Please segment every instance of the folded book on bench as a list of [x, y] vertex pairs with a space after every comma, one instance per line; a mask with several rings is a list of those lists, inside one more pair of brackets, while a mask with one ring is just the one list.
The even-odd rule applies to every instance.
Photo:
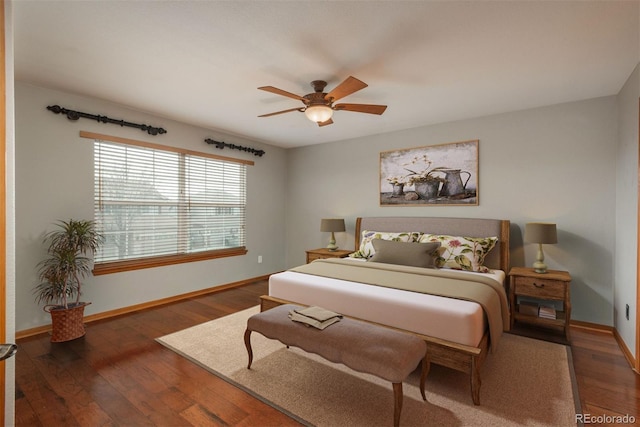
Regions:
[[289, 313], [289, 318], [294, 321], [302, 323], [308, 326], [314, 327], [321, 330], [339, 321], [343, 316], [339, 314], [321, 307], [313, 306], [309, 307], [291, 310]]

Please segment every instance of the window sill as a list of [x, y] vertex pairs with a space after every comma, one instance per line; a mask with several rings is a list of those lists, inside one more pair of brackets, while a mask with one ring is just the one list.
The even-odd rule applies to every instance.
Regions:
[[93, 274], [94, 276], [155, 267], [206, 260], [227, 257], [244, 255], [249, 251], [244, 247], [199, 252], [187, 254], [173, 255], [128, 260], [99, 263], [94, 265]]

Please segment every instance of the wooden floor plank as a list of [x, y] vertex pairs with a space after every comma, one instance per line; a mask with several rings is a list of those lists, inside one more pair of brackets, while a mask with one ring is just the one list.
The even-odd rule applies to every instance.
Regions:
[[[178, 426], [298, 426], [297, 422], [159, 344], [155, 338], [216, 318], [242, 310], [258, 304], [260, 295], [267, 293], [268, 283], [264, 280], [248, 285], [90, 323], [85, 337], [66, 343], [49, 343], [50, 335], [44, 334], [18, 340], [19, 350], [16, 356], [16, 426], [91, 426], [95, 425]], [[630, 368], [611, 333], [571, 327], [571, 342], [573, 359], [583, 412], [592, 415], [631, 415], [639, 419], [640, 379]]]

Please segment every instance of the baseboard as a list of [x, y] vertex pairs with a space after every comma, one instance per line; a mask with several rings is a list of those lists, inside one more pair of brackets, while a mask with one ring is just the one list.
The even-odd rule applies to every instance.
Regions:
[[[259, 281], [268, 279], [270, 274], [264, 275], [227, 284], [178, 295], [157, 300], [94, 314], [85, 317], [83, 322], [88, 323], [100, 320], [111, 318], [122, 315], [183, 300], [226, 290], [247, 285]], [[50, 332], [51, 330], [51, 324], [20, 331], [16, 331], [15, 338], [19, 339]]]
[[633, 354], [626, 345], [624, 341], [615, 328], [613, 334], [623, 354], [627, 360], [630, 365], [632, 369], [636, 374], [640, 373], [637, 367], [636, 360]]
[[614, 328], [610, 326], [583, 321], [571, 320], [569, 326], [584, 329], [591, 330], [613, 334]]

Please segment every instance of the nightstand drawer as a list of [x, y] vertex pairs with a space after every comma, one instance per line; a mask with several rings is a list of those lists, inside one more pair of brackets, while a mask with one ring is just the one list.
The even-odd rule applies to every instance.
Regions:
[[540, 298], [563, 300], [565, 298], [566, 288], [566, 282], [555, 280], [543, 279], [528, 277], [515, 277], [515, 293], [518, 295], [522, 295]]

